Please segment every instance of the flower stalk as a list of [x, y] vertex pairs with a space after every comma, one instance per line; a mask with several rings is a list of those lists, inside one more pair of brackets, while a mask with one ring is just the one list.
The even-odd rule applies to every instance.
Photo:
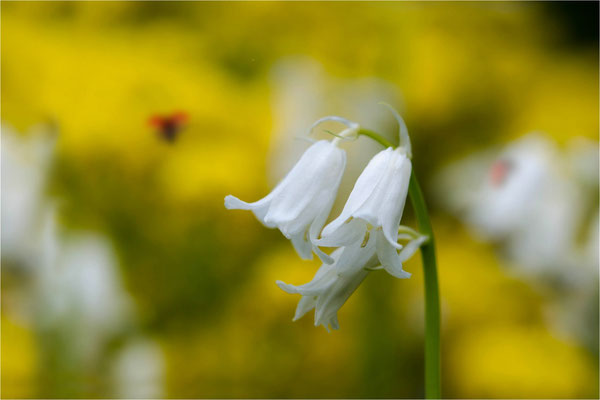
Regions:
[[411, 175], [409, 187], [409, 196], [416, 216], [418, 228], [421, 233], [428, 236], [429, 240], [421, 246], [421, 250], [424, 274], [425, 296], [425, 398], [430, 399], [441, 399], [441, 365], [440, 360], [441, 356], [440, 343], [440, 307], [434, 237], [426, 205], [414, 170]]
[[[416, 217], [419, 232], [428, 237], [427, 241], [420, 246], [423, 264], [425, 292], [425, 398], [430, 399], [441, 399], [441, 374], [440, 327], [440, 312], [439, 291], [437, 273], [437, 266], [433, 231], [424, 198], [419, 184], [413, 169], [410, 179], [409, 188], [409, 195]], [[385, 147], [395, 147], [391, 142], [375, 132], [361, 128], [357, 134], [371, 138]]]

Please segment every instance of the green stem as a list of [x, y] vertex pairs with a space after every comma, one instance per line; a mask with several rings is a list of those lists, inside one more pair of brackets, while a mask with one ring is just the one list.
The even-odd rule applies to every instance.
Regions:
[[[430, 399], [441, 399], [441, 387], [440, 314], [439, 289], [438, 284], [434, 236], [425, 201], [416, 176], [413, 169], [409, 185], [409, 194], [416, 217], [419, 232], [428, 236], [429, 240], [421, 246], [424, 276], [425, 294], [425, 398]], [[392, 143], [373, 131], [360, 129], [358, 134], [369, 137], [386, 147], [395, 147]]]
[[429, 240], [421, 246], [424, 275], [425, 293], [425, 395], [427, 399], [441, 399], [441, 367], [440, 360], [441, 356], [440, 345], [440, 305], [434, 237], [433, 232], [424, 198], [414, 171], [411, 175], [409, 187], [409, 195], [417, 220], [419, 233], [429, 236]]
[[361, 128], [358, 133], [358, 135], [361, 135], [366, 136], [374, 140], [382, 145], [387, 148], [388, 147], [396, 147], [396, 146], [386, 139], [377, 133], [373, 131]]

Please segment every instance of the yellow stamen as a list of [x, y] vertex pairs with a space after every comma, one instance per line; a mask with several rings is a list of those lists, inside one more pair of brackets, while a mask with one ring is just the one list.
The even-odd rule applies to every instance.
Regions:
[[366, 246], [369, 240], [370, 232], [371, 231], [367, 230], [363, 241], [361, 245], [361, 248], [367, 247]]

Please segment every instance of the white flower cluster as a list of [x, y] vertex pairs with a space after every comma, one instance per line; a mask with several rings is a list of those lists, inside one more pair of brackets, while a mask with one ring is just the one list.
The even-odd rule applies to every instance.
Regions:
[[[225, 197], [225, 208], [251, 210], [264, 225], [270, 228], [278, 228], [292, 243], [298, 254], [304, 259], [311, 259], [313, 250], [324, 262], [311, 282], [298, 286], [277, 282], [280, 288], [289, 293], [302, 295], [294, 319], [298, 319], [314, 308], [315, 312], [315, 326], [322, 325], [327, 328], [340, 329], [336, 313], [372, 270], [383, 269], [393, 276], [399, 278], [407, 278], [411, 275], [403, 269], [402, 264], [416, 252], [426, 238], [410, 228], [399, 226], [406, 200], [412, 167], [410, 143], [406, 127], [401, 117], [394, 112], [400, 126], [400, 148], [389, 147], [374, 156], [358, 178], [341, 214], [325, 226], [337, 194], [346, 164], [346, 152], [337, 146], [340, 140], [357, 137], [360, 127], [357, 123], [338, 117], [328, 117], [317, 120], [312, 129], [324, 121], [338, 121], [348, 126], [331, 141], [323, 140], [313, 143], [283, 180], [264, 198], [253, 203], [246, 203], [231, 195]], [[320, 247], [338, 248], [329, 255], [322, 251]], [[399, 239], [409, 241], [404, 246], [398, 243]]]

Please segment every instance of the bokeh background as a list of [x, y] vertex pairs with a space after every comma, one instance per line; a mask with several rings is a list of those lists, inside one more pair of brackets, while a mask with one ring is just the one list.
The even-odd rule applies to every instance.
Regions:
[[[340, 311], [341, 330], [329, 333], [312, 325], [311, 315], [292, 323], [297, 298], [278, 289], [275, 279], [297, 284], [310, 280], [319, 263], [300, 260], [279, 232], [266, 229], [247, 212], [224, 210], [223, 197], [229, 193], [251, 201], [266, 195], [308, 145], [302, 140], [314, 119], [336, 113], [394, 138], [397, 127], [379, 101], [395, 104], [406, 119], [413, 141], [415, 170], [424, 186], [437, 236], [442, 305], [443, 391], [450, 398], [590, 398], [598, 395], [598, 3], [408, 2], [363, 3], [59, 2], [2, 2], [1, 40], [2, 204], [2, 396], [20, 398], [172, 397], [417, 398], [423, 396], [423, 291], [419, 256], [406, 263], [413, 278], [399, 281], [381, 272], [372, 273]], [[379, 147], [363, 138], [347, 145], [350, 160], [336, 213], [360, 170]], [[148, 119], [177, 112], [188, 115], [174, 141], [167, 141]], [[403, 223], [415, 226], [409, 206]]]

